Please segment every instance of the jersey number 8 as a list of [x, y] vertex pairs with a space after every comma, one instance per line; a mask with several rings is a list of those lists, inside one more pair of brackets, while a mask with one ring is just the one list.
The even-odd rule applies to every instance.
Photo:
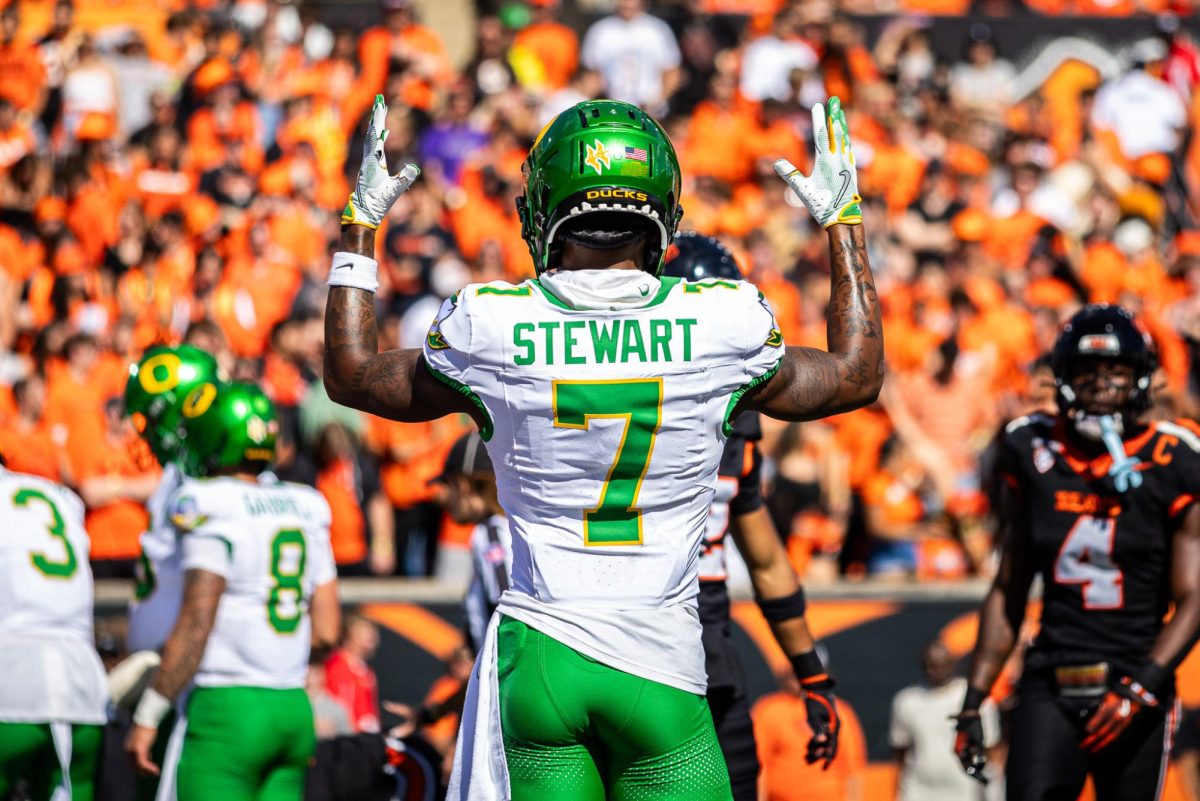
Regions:
[[303, 596], [302, 579], [306, 565], [306, 543], [302, 532], [294, 529], [285, 529], [277, 533], [271, 542], [271, 572], [274, 582], [270, 591], [267, 608], [270, 625], [280, 634], [290, 634], [296, 632], [303, 614], [302, 604]]

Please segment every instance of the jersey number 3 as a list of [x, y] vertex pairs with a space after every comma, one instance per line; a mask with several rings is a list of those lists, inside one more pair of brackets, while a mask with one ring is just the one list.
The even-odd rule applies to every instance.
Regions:
[[607, 381], [553, 381], [554, 426], [587, 430], [593, 418], [623, 418], [625, 423], [617, 453], [602, 487], [598, 505], [584, 512], [584, 545], [640, 545], [642, 541], [642, 513], [636, 504], [649, 463], [655, 439], [661, 424], [663, 387], [661, 378]]
[[65, 522], [55, 503], [44, 493], [37, 489], [20, 489], [14, 495], [12, 501], [15, 506], [20, 507], [28, 506], [32, 500], [45, 504], [50, 511], [51, 521], [47, 529], [50, 536], [60, 541], [64, 550], [64, 557], [61, 561], [48, 558], [45, 552], [30, 552], [31, 564], [48, 578], [69, 578], [75, 574], [78, 564], [74, 548], [67, 537]]
[[1054, 578], [1058, 584], [1080, 584], [1084, 608], [1090, 610], [1117, 609], [1123, 607], [1123, 575], [1112, 559], [1116, 522], [1115, 518], [1096, 518], [1082, 515], [1071, 528], [1059, 551], [1055, 564]]

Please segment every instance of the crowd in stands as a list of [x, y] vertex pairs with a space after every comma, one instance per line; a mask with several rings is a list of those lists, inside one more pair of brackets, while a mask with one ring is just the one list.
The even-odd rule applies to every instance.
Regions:
[[[446, 520], [431, 482], [467, 419], [401, 425], [333, 405], [320, 384], [325, 276], [361, 148], [363, 119], [377, 91], [390, 103], [388, 163], [417, 162], [424, 174], [396, 205], [380, 236], [380, 347], [418, 347], [442, 298], [472, 281], [521, 280], [532, 272], [513, 201], [522, 190], [520, 165], [537, 133], [554, 114], [585, 98], [609, 96], [641, 104], [661, 119], [678, 149], [684, 177], [682, 228], [720, 237], [769, 300], [788, 343], [823, 347], [828, 283], [825, 238], [789, 200], [770, 165], [779, 156], [808, 169], [812, 104], [836, 93], [849, 111], [871, 256], [883, 300], [890, 377], [878, 405], [803, 426], [764, 422], [769, 507], [797, 568], [813, 582], [844, 577], [956, 578], [989, 570], [987, 446], [1000, 423], [1032, 408], [1053, 407], [1053, 386], [1043, 361], [1061, 321], [1085, 301], [1121, 302], [1139, 313], [1161, 354], [1157, 416], [1193, 414], [1200, 318], [1200, 143], [1189, 135], [1200, 119], [1200, 55], [1177, 0], [1027, 0], [1025, 8], [1039, 14], [1182, 14], [1157, 17], [1159, 33], [1122, 54], [1118, 73], [1071, 59], [1028, 81], [982, 23], [971, 26], [957, 63], [939, 59], [929, 17], [898, 16], [869, 36], [858, 12], [966, 13], [967, 0], [711, 0], [647, 7], [644, 0], [560, 7], [557, 0], [480, 5], [470, 59], [458, 64], [411, 0], [382, 0], [375, 28], [344, 30], [329, 7], [267, 0], [8, 2], [0, 13], [0, 441], [12, 469], [47, 475], [77, 488], [86, 502], [97, 576], [130, 575], [158, 467], [134, 434], [120, 402], [129, 364], [151, 343], [188, 341], [214, 353], [232, 377], [260, 382], [282, 413], [279, 475], [318, 486], [332, 504], [334, 550], [344, 575], [429, 575], [467, 533]], [[559, 20], [569, 10], [590, 23], [570, 27]], [[1018, 4], [996, 0], [984, 10], [1003, 14]]]

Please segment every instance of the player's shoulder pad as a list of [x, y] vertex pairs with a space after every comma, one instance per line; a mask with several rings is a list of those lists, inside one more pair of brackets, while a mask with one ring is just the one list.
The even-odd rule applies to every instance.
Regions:
[[1035, 412], [1014, 419], [1005, 426], [1004, 431], [1006, 437], [1029, 437], [1046, 435], [1053, 427], [1055, 418], [1040, 412]]
[[1039, 412], [1015, 418], [1004, 427], [1003, 432], [999, 439], [999, 445], [1001, 449], [1016, 453], [1027, 453], [1033, 450], [1039, 441], [1045, 442], [1054, 438], [1055, 418]]
[[213, 520], [228, 517], [243, 508], [239, 491], [243, 485], [239, 480], [226, 477], [200, 478], [186, 477], [171, 495], [166, 506], [168, 520], [182, 532], [192, 531]]
[[1183, 444], [1194, 455], [1200, 456], [1200, 427], [1193, 421], [1181, 418], [1174, 421], [1160, 421], [1156, 423], [1156, 429], [1159, 434], [1173, 437]]
[[736, 347], [753, 351], [763, 348], [781, 348], [784, 344], [783, 337], [768, 299], [755, 285], [745, 280], [713, 279], [694, 281], [679, 279], [678, 284], [671, 294], [672, 299], [677, 297], [675, 309], [681, 313], [693, 313], [719, 320], [723, 331], [742, 331], [747, 338], [736, 343]]
[[721, 279], [713, 278], [696, 281], [682, 279], [663, 279], [677, 281], [677, 285], [673, 288], [672, 293], [693, 303], [704, 303], [728, 308], [731, 304], [739, 308], [759, 307], [773, 316], [773, 311], [765, 296], [755, 285], [744, 279]]

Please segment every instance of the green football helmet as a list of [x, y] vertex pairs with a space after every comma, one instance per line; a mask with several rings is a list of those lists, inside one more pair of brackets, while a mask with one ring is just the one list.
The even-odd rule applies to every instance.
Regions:
[[272, 403], [257, 386], [244, 382], [220, 383], [214, 397], [201, 411], [188, 414], [201, 405], [185, 409], [183, 422], [186, 444], [182, 466], [187, 474], [200, 477], [207, 476], [224, 468], [240, 468], [256, 473], [266, 468], [274, 458], [278, 428], [277, 416]]
[[140, 361], [130, 366], [124, 396], [125, 408], [139, 434], [147, 442], [158, 461], [163, 465], [180, 460], [185, 445], [182, 434], [183, 408], [185, 399], [196, 393], [193, 403], [207, 404], [215, 397], [219, 371], [215, 359], [207, 353], [188, 344], [175, 347], [154, 346], [146, 350]]
[[602, 212], [636, 215], [650, 222], [660, 235], [650, 248], [645, 269], [658, 276], [662, 269], [664, 256], [684, 211], [680, 205], [680, 169], [674, 149], [663, 127], [635, 105], [611, 100], [584, 101], [556, 116], [539, 134], [523, 166], [525, 193], [516, 201], [524, 238], [538, 274], [555, 267], [561, 246], [560, 225], [581, 215]]

